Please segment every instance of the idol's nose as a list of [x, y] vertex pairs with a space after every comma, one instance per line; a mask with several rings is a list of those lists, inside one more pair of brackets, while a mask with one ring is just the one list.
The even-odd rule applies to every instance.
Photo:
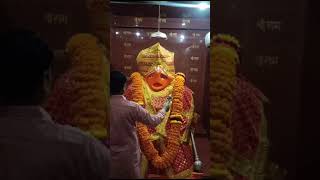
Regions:
[[161, 72], [156, 72], [155, 74], [155, 78], [158, 79], [162, 78], [161, 77]]

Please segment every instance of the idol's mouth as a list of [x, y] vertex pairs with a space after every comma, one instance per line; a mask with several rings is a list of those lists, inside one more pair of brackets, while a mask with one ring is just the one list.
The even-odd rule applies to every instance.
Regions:
[[154, 83], [153, 86], [156, 87], [161, 87], [163, 85], [160, 83]]

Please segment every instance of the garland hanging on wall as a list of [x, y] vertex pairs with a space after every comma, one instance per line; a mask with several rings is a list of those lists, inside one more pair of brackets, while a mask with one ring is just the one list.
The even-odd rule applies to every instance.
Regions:
[[240, 46], [238, 42], [234, 37], [228, 35], [220, 34], [213, 38], [211, 52], [210, 75], [210, 129], [211, 158], [213, 162], [210, 172], [212, 177], [218, 180], [232, 180], [233, 178], [231, 171], [230, 173], [229, 165], [232, 161], [233, 156], [232, 147], [233, 143], [232, 138], [231, 122], [232, 114], [232, 104], [236, 80], [236, 65], [239, 60], [238, 52]]
[[106, 85], [108, 76], [106, 60], [105, 60], [102, 48], [99, 46], [97, 38], [89, 34], [75, 34], [68, 42], [66, 46], [66, 50], [70, 60], [71, 64], [69, 69], [55, 85], [53, 92], [49, 98], [46, 108], [50, 113], [55, 121], [65, 124], [68, 124], [79, 128], [102, 140], [107, 137], [107, 91]]

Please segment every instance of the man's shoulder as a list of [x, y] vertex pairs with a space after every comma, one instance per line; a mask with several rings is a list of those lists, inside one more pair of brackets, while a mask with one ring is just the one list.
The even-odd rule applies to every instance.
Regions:
[[95, 139], [88, 134], [81, 130], [75, 127], [74, 127], [67, 125], [57, 125], [59, 130], [59, 139], [64, 142], [67, 143], [82, 145], [88, 144], [91, 141], [95, 141]]
[[127, 100], [128, 106], [130, 107], [134, 107], [135, 108], [141, 106], [139, 104], [133, 101], [129, 100]]
[[58, 128], [62, 136], [60, 136], [60, 142], [64, 142], [62, 143], [72, 145], [69, 147], [76, 147], [76, 149], [70, 150], [73, 152], [72, 156], [74, 156], [82, 162], [86, 162], [86, 166], [95, 171], [92, 175], [96, 175], [100, 176], [107, 177], [106, 172], [110, 162], [110, 153], [108, 148], [104, 145], [97, 139], [81, 130], [77, 128], [66, 125], [58, 125]]
[[99, 154], [103, 154], [107, 153], [107, 147], [101, 142], [99, 140], [79, 129], [68, 125], [59, 125], [60, 131], [60, 141], [62, 141], [64, 143], [77, 145], [81, 147], [81, 146], [90, 151], [94, 151], [94, 152]]
[[137, 103], [136, 102], [127, 100], [128, 101], [127, 105], [129, 110], [131, 110], [131, 112], [143, 111], [141, 110], [145, 109], [140, 105]]
[[125, 98], [124, 100], [124, 104], [123, 102], [124, 106], [125, 106], [130, 109], [135, 109], [140, 107], [141, 106], [137, 103], [129, 99]]

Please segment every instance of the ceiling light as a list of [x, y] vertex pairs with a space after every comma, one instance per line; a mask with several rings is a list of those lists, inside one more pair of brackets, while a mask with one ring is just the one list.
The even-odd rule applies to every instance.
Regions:
[[151, 38], [158, 38], [163, 39], [167, 39], [167, 35], [166, 34], [159, 31], [155, 32], [151, 34]]
[[161, 32], [160, 31], [160, 14], [161, 16], [160, 11], [160, 4], [159, 2], [159, 6], [158, 11], [159, 9], [158, 14], [158, 31], [151, 34], [151, 38], [158, 38], [167, 40], [167, 35], [165, 33]]
[[183, 42], [185, 38], [185, 36], [184, 35], [180, 35], [180, 42]]
[[140, 36], [140, 32], [136, 32], [136, 36], [139, 37]]
[[206, 3], [201, 3], [196, 6], [201, 10], [204, 10], [210, 8], [210, 7], [211, 6]]

